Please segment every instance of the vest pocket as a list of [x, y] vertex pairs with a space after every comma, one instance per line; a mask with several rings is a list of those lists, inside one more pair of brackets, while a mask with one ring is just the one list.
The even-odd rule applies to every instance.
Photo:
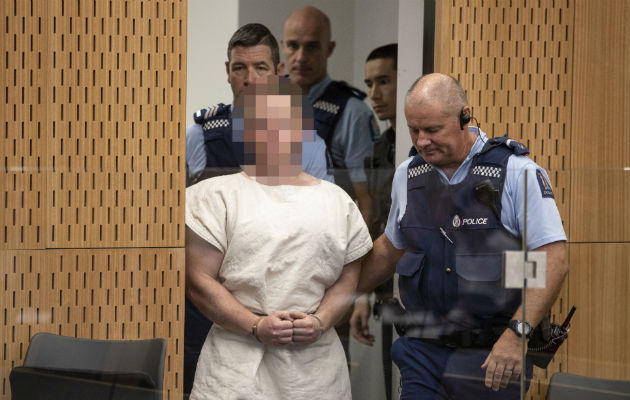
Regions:
[[399, 275], [399, 290], [402, 303], [408, 311], [412, 311], [421, 309], [423, 303], [421, 293], [421, 288], [420, 284], [425, 263], [424, 257], [425, 253], [417, 253], [406, 251], [396, 265], [396, 271]]
[[504, 312], [506, 304], [506, 290], [503, 286], [502, 273], [502, 254], [498, 253], [490, 254], [460, 254], [456, 255], [456, 271], [458, 278], [458, 303], [460, 307], [477, 316], [491, 316], [498, 313]]

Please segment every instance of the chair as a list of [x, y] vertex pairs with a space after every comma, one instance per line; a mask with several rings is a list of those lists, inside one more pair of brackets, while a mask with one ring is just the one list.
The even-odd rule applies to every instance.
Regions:
[[38, 333], [32, 338], [22, 367], [15, 367], [10, 374], [10, 381], [13, 400], [32, 399], [58, 399], [123, 400], [156, 400], [162, 398], [164, 364], [166, 344], [164, 339], [135, 340], [122, 341], [82, 339], [46, 333]]
[[569, 399], [572, 400], [588, 400], [592, 399], [603, 400], [626, 400], [630, 399], [630, 381], [611, 380], [580, 376], [566, 373], [558, 372], [553, 375], [550, 381], [546, 399], [551, 400]]

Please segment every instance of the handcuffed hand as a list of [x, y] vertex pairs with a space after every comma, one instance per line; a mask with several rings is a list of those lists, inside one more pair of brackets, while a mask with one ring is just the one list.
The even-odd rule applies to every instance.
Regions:
[[262, 343], [267, 345], [278, 346], [284, 345], [292, 342], [293, 330], [293, 319], [288, 311], [274, 311], [269, 315], [264, 317], [258, 322], [256, 332], [257, 339]]
[[292, 341], [297, 344], [308, 345], [313, 343], [319, 339], [323, 333], [320, 321], [312, 315], [311, 315], [296, 311], [288, 313], [293, 320], [293, 336]]

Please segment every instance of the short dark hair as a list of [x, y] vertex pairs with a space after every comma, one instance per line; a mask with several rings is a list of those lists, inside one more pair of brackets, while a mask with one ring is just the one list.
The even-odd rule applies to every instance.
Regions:
[[232, 36], [229, 42], [227, 51], [228, 61], [231, 61], [231, 52], [234, 47], [242, 46], [243, 47], [251, 47], [259, 45], [265, 45], [270, 48], [274, 71], [276, 71], [277, 67], [280, 62], [279, 47], [276, 39], [266, 26], [258, 23], [249, 23], [239, 28]]
[[381, 46], [373, 50], [367, 57], [366, 62], [374, 59], [382, 59], [380, 58], [389, 59], [393, 59], [393, 66], [395, 70], [397, 67], [397, 52], [398, 48], [397, 43], [393, 43], [387, 45]]

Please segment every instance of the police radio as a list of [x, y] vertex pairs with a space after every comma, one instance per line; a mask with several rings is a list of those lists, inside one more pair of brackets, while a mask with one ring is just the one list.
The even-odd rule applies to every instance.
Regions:
[[481, 204], [491, 209], [496, 218], [500, 221], [500, 216], [496, 206], [496, 201], [498, 200], [499, 192], [494, 186], [492, 182], [489, 179], [485, 179], [478, 184], [473, 188], [473, 194], [475, 199]]

